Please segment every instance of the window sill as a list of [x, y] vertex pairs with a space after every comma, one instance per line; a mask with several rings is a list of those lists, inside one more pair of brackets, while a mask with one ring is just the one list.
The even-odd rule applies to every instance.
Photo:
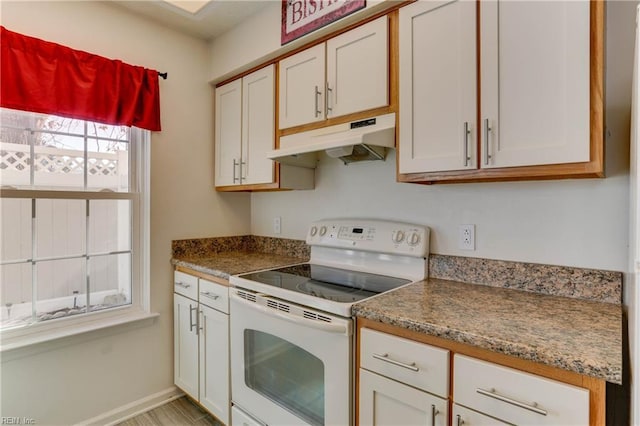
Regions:
[[135, 308], [130, 308], [117, 312], [111, 312], [100, 315], [90, 319], [86, 317], [81, 320], [76, 322], [57, 325], [45, 326], [41, 328], [34, 329], [27, 327], [23, 329], [11, 330], [0, 333], [0, 352], [3, 356], [3, 361], [9, 351], [13, 351], [19, 349], [29, 348], [35, 345], [43, 343], [57, 341], [66, 338], [83, 335], [123, 325], [140, 325], [146, 321], [152, 321], [159, 316], [159, 313], [151, 313]]

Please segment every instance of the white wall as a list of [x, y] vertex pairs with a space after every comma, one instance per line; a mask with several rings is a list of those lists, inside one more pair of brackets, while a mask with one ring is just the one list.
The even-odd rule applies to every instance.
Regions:
[[35, 352], [27, 351], [23, 357], [4, 356], [1, 368], [1, 416], [30, 416], [40, 424], [71, 424], [95, 416], [173, 386], [172, 299], [172, 268], [169, 264], [171, 239], [245, 234], [250, 231], [250, 200], [248, 194], [217, 194], [213, 188], [212, 105], [209, 78], [208, 48], [205, 43], [136, 17], [126, 10], [101, 2], [1, 2], [1, 24], [8, 29], [138, 65], [169, 73], [169, 79], [160, 81], [163, 131], [152, 135], [151, 147], [151, 310], [161, 314], [156, 322], [137, 328], [121, 328], [87, 338], [40, 345]]

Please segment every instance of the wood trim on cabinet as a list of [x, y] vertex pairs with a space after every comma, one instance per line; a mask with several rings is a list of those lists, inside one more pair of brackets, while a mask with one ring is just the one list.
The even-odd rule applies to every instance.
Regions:
[[[397, 182], [426, 184], [445, 183], [512, 181], [587, 178], [604, 178], [604, 100], [603, 96], [604, 84], [604, 0], [591, 0], [590, 5], [590, 162], [585, 162], [517, 167], [482, 169], [457, 171], [397, 174]], [[481, 98], [480, 87], [480, 45], [479, 41], [480, 27], [480, 10], [478, 1], [477, 18], [477, 27], [478, 89], [477, 109], [479, 115]], [[478, 132], [477, 148], [480, 153], [481, 140]]]
[[186, 267], [177, 265], [175, 268], [176, 271], [182, 272], [209, 281], [228, 287], [230, 285], [228, 280], [208, 274]]
[[[356, 365], [359, 372], [360, 362], [361, 328], [367, 328], [438, 347], [450, 350], [451, 354], [450, 362], [451, 374], [453, 374], [453, 354], [460, 354], [561, 382], [587, 389], [589, 393], [589, 410], [590, 426], [604, 426], [606, 421], [606, 381], [594, 378], [558, 368], [526, 360], [457, 342], [384, 323], [362, 318], [356, 318], [357, 338], [357, 346], [356, 350], [357, 358]], [[449, 391], [449, 400], [451, 405], [453, 398], [453, 381], [451, 376]], [[359, 413], [359, 398], [356, 398], [356, 420]], [[359, 391], [359, 373], [356, 380], [356, 391]]]

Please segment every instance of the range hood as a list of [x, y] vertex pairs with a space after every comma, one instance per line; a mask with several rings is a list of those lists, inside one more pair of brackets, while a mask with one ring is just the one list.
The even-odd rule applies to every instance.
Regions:
[[384, 160], [386, 153], [386, 149], [395, 147], [395, 112], [365, 119], [298, 133], [286, 136], [280, 137], [280, 148], [267, 153], [267, 157], [285, 164], [312, 168], [316, 167], [318, 153], [324, 151], [332, 158], [338, 158], [346, 164], [353, 162], [377, 160]]

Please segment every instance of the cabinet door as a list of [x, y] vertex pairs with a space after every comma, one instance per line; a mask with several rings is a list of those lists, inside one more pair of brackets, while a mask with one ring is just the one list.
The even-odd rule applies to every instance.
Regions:
[[493, 418], [465, 408], [456, 404], [453, 404], [452, 426], [484, 426], [509, 425], [505, 423]]
[[181, 295], [174, 294], [174, 383], [186, 393], [196, 400], [198, 399], [198, 352], [197, 317], [197, 307], [198, 303]]
[[388, 18], [384, 16], [371, 22], [354, 29], [327, 41], [327, 80], [326, 109], [328, 118], [388, 105]]
[[481, 167], [502, 167], [580, 162], [590, 161], [590, 5], [588, 1], [484, 1], [480, 3], [481, 28], [481, 104], [483, 157]]
[[274, 162], [266, 157], [266, 153], [274, 148], [275, 124], [274, 65], [271, 65], [242, 78], [242, 149], [241, 184], [271, 183], [274, 179]]
[[229, 326], [228, 315], [200, 304], [200, 403], [221, 421], [225, 424], [229, 424], [230, 397], [229, 392], [230, 385], [229, 366]]
[[222, 186], [240, 184], [239, 171], [239, 163], [241, 159], [242, 101], [242, 81], [239, 79], [220, 87], [216, 88], [215, 95], [215, 186]]
[[476, 3], [462, 0], [448, 2], [442, 1], [416, 2], [399, 10], [399, 94], [400, 98], [399, 133], [399, 173], [408, 173], [472, 169], [477, 168], [476, 144], [477, 136], [476, 113]]
[[324, 120], [325, 59], [325, 44], [322, 43], [279, 61], [279, 125], [281, 129], [318, 121]]
[[410, 425], [443, 426], [447, 424], [448, 418], [448, 401], [406, 385], [389, 379], [360, 368], [359, 405], [359, 425], [393, 426]]

